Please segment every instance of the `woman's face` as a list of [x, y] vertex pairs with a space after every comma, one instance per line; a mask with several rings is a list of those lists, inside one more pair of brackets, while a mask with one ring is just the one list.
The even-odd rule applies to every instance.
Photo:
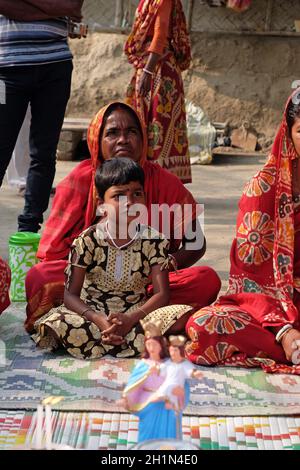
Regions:
[[298, 117], [297, 116], [291, 130], [291, 136], [296, 152], [300, 158], [300, 118]]
[[112, 112], [107, 119], [103, 131], [101, 145], [101, 154], [103, 159], [105, 160], [116, 157], [125, 157], [130, 158], [136, 162], [140, 161], [142, 154], [143, 146], [143, 142], [141, 133], [137, 123], [133, 116], [129, 112], [122, 108], [118, 108]]

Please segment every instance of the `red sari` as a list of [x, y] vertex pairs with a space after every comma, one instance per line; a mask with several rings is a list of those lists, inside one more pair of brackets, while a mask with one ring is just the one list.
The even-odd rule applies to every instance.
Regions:
[[0, 314], [10, 305], [9, 292], [11, 278], [11, 274], [10, 269], [6, 262], [0, 258]]
[[[86, 160], [78, 164], [71, 172], [57, 187], [52, 209], [42, 236], [37, 255], [41, 262], [33, 267], [26, 276], [27, 311], [26, 328], [30, 332], [34, 323], [37, 319], [49, 311], [52, 307], [60, 305], [63, 301], [64, 285], [64, 270], [66, 266], [70, 247], [74, 239], [85, 229], [93, 224], [95, 218], [97, 201], [94, 180], [95, 173], [97, 166], [101, 161], [99, 154], [99, 138], [101, 131], [104, 113], [110, 105], [100, 110], [90, 125], [88, 132], [88, 142], [92, 160]], [[196, 203], [190, 192], [183, 185], [176, 176], [161, 168], [158, 164], [146, 161], [147, 147], [147, 139], [144, 127], [140, 120], [143, 133], [143, 150], [140, 162], [145, 172], [145, 190], [147, 197], [147, 206], [149, 213], [152, 204], [166, 204], [170, 206], [176, 203], [181, 205], [188, 204], [192, 206], [192, 219], [196, 217]], [[170, 273], [171, 304], [179, 303], [191, 305], [197, 308], [207, 305], [215, 300], [220, 288], [220, 280], [216, 273], [209, 267], [194, 267], [180, 270], [175, 273]], [[173, 236], [175, 229], [174, 225], [171, 226], [170, 253], [174, 252], [179, 248], [181, 240], [175, 240]], [[199, 285], [206, 285], [205, 289], [199, 295]], [[187, 222], [182, 219], [181, 225]]]
[[299, 329], [300, 294], [300, 203], [292, 198], [292, 160], [298, 157], [289, 135], [285, 114], [267, 163], [246, 185], [240, 202], [237, 220], [237, 232], [231, 248], [231, 266], [228, 293], [217, 300], [212, 306], [201, 309], [189, 319], [186, 329], [191, 341], [187, 346], [188, 358], [195, 363], [209, 365], [213, 364], [252, 367], [260, 365], [266, 371], [300, 374], [300, 366], [289, 366], [282, 346], [276, 342], [272, 328], [280, 328], [286, 324], [290, 324]]
[[[186, 70], [189, 66], [191, 59], [190, 41], [184, 14], [180, 0], [141, 0], [138, 6], [134, 25], [125, 45], [125, 52], [129, 61], [135, 68], [133, 76], [128, 88], [126, 96], [127, 103], [133, 106], [142, 117], [147, 128], [148, 138], [148, 159], [158, 161], [162, 167], [168, 170], [180, 178], [183, 183], [191, 183], [191, 169], [187, 133], [184, 93], [181, 71]], [[150, 52], [158, 52], [161, 56], [156, 66], [152, 80], [152, 88], [146, 97], [142, 97], [139, 92], [139, 82]], [[168, 36], [164, 50], [151, 49], [153, 28], [160, 28], [162, 37]], [[165, 6], [169, 7], [167, 20], [161, 16]]]

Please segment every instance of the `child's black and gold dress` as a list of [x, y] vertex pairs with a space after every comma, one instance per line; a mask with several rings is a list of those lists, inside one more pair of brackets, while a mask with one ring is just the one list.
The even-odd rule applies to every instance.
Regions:
[[[141, 226], [138, 234], [130, 245], [123, 249], [112, 246], [105, 235], [105, 231], [97, 226], [92, 226], [86, 230], [74, 240], [69, 257], [69, 262], [65, 272], [67, 287], [72, 271], [72, 266], [86, 268], [85, 278], [80, 297], [85, 303], [97, 312], [108, 314], [112, 312], [127, 312], [143, 306], [147, 299], [147, 287], [151, 282], [151, 268], [155, 265], [161, 265], [162, 269], [166, 268], [168, 264], [168, 253], [169, 241], [155, 230], [147, 226]], [[36, 333], [31, 336], [40, 347], [52, 350], [62, 346], [73, 356], [79, 358], [99, 358], [108, 353], [119, 358], [132, 357], [138, 355], [144, 350], [144, 336], [142, 326], [138, 323], [125, 337], [126, 342], [120, 346], [105, 345], [101, 341], [101, 332], [97, 326], [83, 316], [69, 310], [63, 305], [52, 309], [45, 315], [36, 321], [34, 327]], [[177, 305], [164, 307], [148, 314], [143, 320], [152, 320], [159, 319], [163, 321], [162, 333], [166, 332], [175, 322], [179, 318], [191, 308]]]

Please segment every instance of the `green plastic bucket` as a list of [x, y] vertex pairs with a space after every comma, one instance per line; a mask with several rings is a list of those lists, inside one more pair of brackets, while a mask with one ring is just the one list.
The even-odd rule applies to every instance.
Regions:
[[12, 277], [11, 278], [10, 297], [12, 301], [26, 301], [25, 284], [25, 277], [30, 268], [37, 263], [36, 253], [37, 251], [40, 239], [40, 234], [29, 232], [18, 232], [10, 236], [9, 241], [9, 263], [11, 270]]

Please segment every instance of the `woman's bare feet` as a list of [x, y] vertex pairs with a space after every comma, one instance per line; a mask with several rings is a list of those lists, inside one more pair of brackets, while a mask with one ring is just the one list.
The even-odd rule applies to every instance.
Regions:
[[[295, 353], [294, 357], [295, 357], [297, 353], [296, 352], [298, 348], [299, 352], [299, 357], [300, 355], [300, 331], [296, 330], [297, 329], [292, 328], [284, 335], [281, 341], [281, 343], [285, 353], [287, 359], [291, 362], [293, 353]], [[295, 343], [299, 341], [299, 346]]]

